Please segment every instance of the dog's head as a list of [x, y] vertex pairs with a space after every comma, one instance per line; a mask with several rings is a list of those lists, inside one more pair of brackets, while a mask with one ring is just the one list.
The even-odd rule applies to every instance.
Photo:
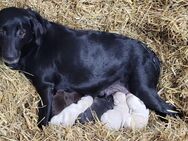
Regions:
[[41, 38], [44, 33], [45, 35], [46, 29], [46, 20], [42, 19], [40, 15], [33, 11], [29, 9], [24, 9], [20, 8], [10, 7], [11, 8], [6, 8], [0, 11], [0, 45], [2, 58], [6, 64], [7, 63], [9, 65], [18, 63], [20, 59], [22, 51], [23, 48], [27, 47], [28, 44], [33, 43], [37, 46], [39, 46], [41, 42]]

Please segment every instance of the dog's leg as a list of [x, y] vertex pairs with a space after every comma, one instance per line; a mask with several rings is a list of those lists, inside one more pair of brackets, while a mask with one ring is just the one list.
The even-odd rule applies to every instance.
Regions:
[[51, 115], [52, 99], [52, 89], [51, 87], [43, 88], [45, 87], [41, 88], [43, 90], [39, 90], [38, 88], [39, 95], [40, 93], [41, 101], [39, 103], [39, 111], [38, 115], [39, 115], [38, 123], [38, 127], [41, 128], [43, 124], [44, 126], [47, 125]]
[[131, 76], [129, 82], [130, 80], [129, 86], [130, 92], [137, 96], [137, 97], [143, 101], [147, 108], [148, 108], [155, 111], [158, 114], [162, 116], [171, 115], [177, 115], [178, 113], [175, 107], [165, 102], [157, 93], [156, 86], [158, 78], [157, 79], [158, 75], [157, 75], [155, 70], [153, 70], [153, 67], [150, 61], [149, 61], [144, 64], [141, 64], [135, 68], [134, 72]]
[[143, 101], [147, 108], [148, 108], [155, 111], [158, 114], [162, 116], [170, 115], [174, 116], [178, 114], [178, 112], [174, 106], [167, 103], [162, 99], [161, 99], [159, 95], [158, 95], [156, 90], [152, 90], [148, 88], [143, 88], [139, 90], [135, 93], [139, 94], [137, 96]]

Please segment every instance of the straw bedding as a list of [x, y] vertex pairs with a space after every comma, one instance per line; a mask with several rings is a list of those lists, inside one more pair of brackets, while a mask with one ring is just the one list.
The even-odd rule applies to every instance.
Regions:
[[78, 29], [89, 29], [113, 32], [122, 34], [142, 41], [148, 44], [149, 47], [157, 53], [162, 63], [162, 68], [160, 81], [158, 87], [159, 93], [164, 99], [180, 108], [185, 113], [182, 119], [170, 117], [166, 117], [168, 122], [162, 122], [152, 111], [150, 114], [150, 118], [148, 126], [144, 129], [139, 131], [123, 129], [115, 132], [109, 131], [99, 122], [95, 124], [90, 123], [85, 125], [80, 125], [78, 124], [70, 128], [64, 128], [55, 126], [45, 127], [43, 131], [39, 130], [37, 127], [37, 103], [39, 99], [38, 95], [31, 83], [25, 78], [23, 74], [16, 71], [11, 70], [0, 61], [0, 140], [8, 140], [12, 141], [16, 140], [25, 141], [32, 140], [36, 141], [41, 140], [53, 141], [58, 140], [65, 140], [72, 141], [79, 140], [108, 141], [135, 140], [152, 141], [156, 140], [165, 141], [169, 140], [172, 141], [179, 141], [188, 140], [188, 0], [101, 0], [0, 0], [0, 9], [11, 6], [22, 7], [26, 8], [29, 7], [37, 11], [44, 17], [52, 21], [61, 23], [70, 27]]

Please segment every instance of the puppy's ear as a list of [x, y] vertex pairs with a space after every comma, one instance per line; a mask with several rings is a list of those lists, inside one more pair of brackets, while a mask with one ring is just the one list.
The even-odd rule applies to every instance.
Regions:
[[37, 45], [40, 45], [41, 44], [41, 40], [42, 36], [43, 35], [47, 32], [46, 31], [47, 20], [43, 19], [38, 13], [30, 9], [27, 9], [27, 11], [29, 15], [30, 22], [33, 30], [33, 32], [35, 36], [35, 41]]

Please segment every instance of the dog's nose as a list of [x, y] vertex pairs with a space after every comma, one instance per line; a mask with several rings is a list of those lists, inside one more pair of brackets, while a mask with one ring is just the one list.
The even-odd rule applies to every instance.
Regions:
[[7, 57], [3, 57], [3, 61], [8, 64], [13, 64], [18, 62], [19, 61], [19, 57], [11, 56], [5, 56]]
[[15, 60], [15, 56], [9, 55], [10, 56], [6, 56], [6, 60], [11, 61]]

